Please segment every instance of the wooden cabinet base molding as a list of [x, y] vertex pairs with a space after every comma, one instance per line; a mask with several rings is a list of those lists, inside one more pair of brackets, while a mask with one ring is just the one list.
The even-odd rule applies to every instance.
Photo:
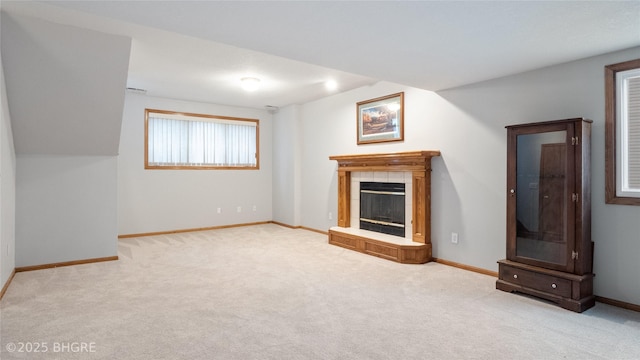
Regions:
[[336, 227], [329, 229], [329, 244], [337, 245], [341, 247], [401, 263], [412, 264], [422, 264], [430, 261], [432, 253], [431, 244], [425, 244], [413, 242], [407, 242], [403, 244], [401, 241], [386, 241], [367, 237], [349, 232], [349, 229], [342, 229]]

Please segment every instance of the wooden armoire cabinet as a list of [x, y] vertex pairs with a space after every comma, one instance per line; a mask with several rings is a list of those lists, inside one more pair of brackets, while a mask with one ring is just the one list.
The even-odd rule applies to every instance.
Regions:
[[593, 244], [591, 240], [590, 185], [590, 149], [591, 121], [580, 118], [507, 126], [507, 253], [506, 260], [499, 260], [499, 277], [495, 288], [505, 291], [525, 293], [554, 302], [566, 309], [581, 312], [594, 305], [592, 264], [593, 260]]

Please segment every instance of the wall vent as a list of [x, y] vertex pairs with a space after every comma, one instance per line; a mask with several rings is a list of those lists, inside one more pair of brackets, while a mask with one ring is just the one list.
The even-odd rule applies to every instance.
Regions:
[[147, 91], [146, 89], [135, 88], [131, 87], [128, 87], [126, 88], [127, 92], [144, 95], [146, 95]]

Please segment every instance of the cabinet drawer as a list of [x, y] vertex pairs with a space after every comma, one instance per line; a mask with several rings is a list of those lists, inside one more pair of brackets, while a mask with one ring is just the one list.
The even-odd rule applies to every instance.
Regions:
[[568, 298], [571, 298], [571, 286], [572, 282], [570, 280], [557, 277], [550, 275], [522, 269], [501, 265], [500, 268], [500, 279], [514, 284], [544, 292], [550, 294]]

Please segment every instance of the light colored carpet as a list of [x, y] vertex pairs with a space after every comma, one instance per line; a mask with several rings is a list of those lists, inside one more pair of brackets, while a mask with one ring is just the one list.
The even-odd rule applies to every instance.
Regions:
[[[403, 265], [329, 245], [325, 235], [268, 224], [218, 230], [120, 240], [118, 261], [17, 273], [1, 304], [1, 359], [520, 359], [640, 359], [640, 314], [600, 303], [580, 315], [537, 299], [495, 290], [495, 278], [434, 263], [422, 265]], [[7, 351], [8, 347], [26, 342], [47, 343], [47, 353]], [[82, 342], [93, 352], [74, 352]]]

